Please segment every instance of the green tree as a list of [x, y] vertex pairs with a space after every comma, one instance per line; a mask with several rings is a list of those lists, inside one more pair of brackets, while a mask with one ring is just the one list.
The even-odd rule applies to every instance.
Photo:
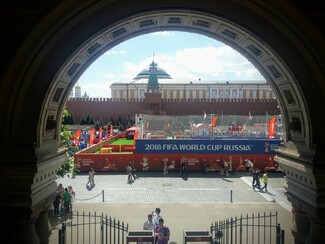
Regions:
[[88, 114], [86, 118], [86, 124], [89, 125], [90, 125], [90, 122], [91, 118], [89, 114]]
[[91, 125], [95, 125], [95, 122], [93, 116], [91, 116], [88, 124]]
[[[79, 171], [77, 166], [74, 162], [74, 158], [73, 155], [78, 151], [78, 147], [77, 147], [71, 143], [72, 133], [73, 132], [69, 131], [68, 125], [62, 123], [61, 127], [60, 140], [63, 146], [67, 149], [67, 153], [68, 159], [61, 167], [57, 174], [62, 177], [67, 174], [70, 178], [70, 174], [73, 178]], [[69, 116], [69, 112], [65, 109], [64, 109], [62, 122], [63, 120], [64, 122], [65, 117]]]
[[79, 123], [81, 125], [86, 125], [86, 123], [87, 123], [85, 118], [83, 114], [82, 116]]
[[72, 115], [73, 114], [70, 114], [69, 121], [69, 125], [74, 125], [75, 124], [74, 119]]

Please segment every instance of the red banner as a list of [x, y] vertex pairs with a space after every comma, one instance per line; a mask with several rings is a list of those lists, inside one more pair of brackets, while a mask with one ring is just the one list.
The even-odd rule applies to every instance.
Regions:
[[138, 136], [139, 132], [136, 130], [134, 133], [133, 144], [134, 148], [136, 145], [136, 140]]
[[212, 127], [215, 127], [218, 117], [219, 116], [216, 116], [212, 118], [212, 123], [211, 121]]
[[101, 142], [102, 138], [102, 127], [100, 127], [99, 130], [99, 139]]
[[78, 145], [81, 133], [81, 130], [77, 130], [75, 134], [74, 144], [77, 146]]
[[89, 140], [89, 144], [92, 145], [93, 145], [94, 138], [95, 134], [95, 128], [94, 128], [90, 130]]
[[269, 122], [269, 135], [268, 137], [270, 138], [274, 138], [275, 133], [276, 129], [276, 117], [272, 117]]
[[110, 128], [110, 136], [113, 136], [113, 125], [111, 123]]

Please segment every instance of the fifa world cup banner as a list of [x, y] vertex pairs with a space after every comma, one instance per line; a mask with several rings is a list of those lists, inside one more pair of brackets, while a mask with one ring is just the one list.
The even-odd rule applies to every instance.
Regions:
[[280, 146], [280, 139], [234, 139], [200, 140], [167, 140], [144, 139], [142, 140], [137, 140], [136, 147], [135, 149], [136, 153], [146, 154], [275, 154], [275, 150]]

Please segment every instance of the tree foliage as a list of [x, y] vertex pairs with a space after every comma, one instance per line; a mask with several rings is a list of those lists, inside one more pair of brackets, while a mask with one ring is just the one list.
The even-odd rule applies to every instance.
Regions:
[[[57, 174], [62, 177], [66, 175], [73, 177], [79, 172], [77, 165], [74, 163], [74, 159], [73, 155], [78, 151], [78, 147], [74, 145], [71, 139], [72, 139], [73, 135], [71, 131], [69, 131], [68, 125], [62, 123], [61, 127], [60, 140], [62, 144], [67, 150], [68, 160], [61, 167]], [[66, 116], [69, 116], [70, 113], [65, 109], [64, 109], [62, 122], [66, 119]]]

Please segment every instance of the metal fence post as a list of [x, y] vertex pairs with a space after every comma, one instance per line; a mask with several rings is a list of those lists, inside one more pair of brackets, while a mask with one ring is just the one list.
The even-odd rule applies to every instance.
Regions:
[[276, 229], [276, 244], [280, 244], [280, 239], [281, 235], [280, 231], [281, 232], [280, 224], [277, 224]]
[[60, 229], [59, 232], [59, 244], [64, 244], [66, 243], [65, 239], [66, 239], [65, 235], [66, 227], [64, 222], [62, 225], [61, 231]]
[[231, 189], [230, 194], [230, 202], [233, 202], [233, 191]]
[[283, 230], [281, 230], [281, 244], [284, 244], [285, 242], [285, 231]]
[[103, 199], [105, 199], [104, 196], [104, 190], [102, 190], [102, 202], [106, 201]]

